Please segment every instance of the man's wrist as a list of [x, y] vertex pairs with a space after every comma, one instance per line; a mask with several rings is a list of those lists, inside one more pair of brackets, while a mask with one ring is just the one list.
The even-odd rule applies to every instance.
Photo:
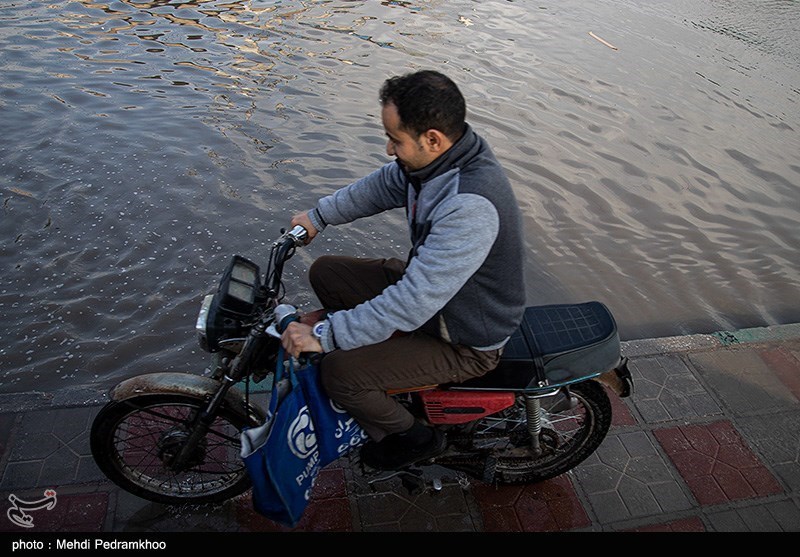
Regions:
[[312, 335], [318, 340], [322, 348], [325, 353], [330, 352], [336, 349], [336, 345], [330, 321], [326, 319], [315, 323], [312, 327], [311, 331]]
[[319, 208], [315, 208], [308, 211], [307, 215], [311, 223], [315, 228], [318, 232], [322, 232], [327, 226], [327, 224], [318, 209]]

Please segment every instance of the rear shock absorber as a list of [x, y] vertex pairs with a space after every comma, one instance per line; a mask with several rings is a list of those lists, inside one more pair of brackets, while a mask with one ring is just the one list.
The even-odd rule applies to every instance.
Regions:
[[539, 456], [542, 451], [540, 443], [541, 425], [541, 403], [539, 398], [526, 394], [525, 398], [526, 418], [527, 428], [531, 438], [531, 448], [535, 456]]

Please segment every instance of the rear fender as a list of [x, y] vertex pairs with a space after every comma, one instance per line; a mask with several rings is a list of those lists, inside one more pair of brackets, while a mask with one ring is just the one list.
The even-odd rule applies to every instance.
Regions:
[[[110, 392], [110, 400], [118, 402], [145, 395], [168, 394], [184, 395], [199, 400], [208, 400], [219, 387], [219, 382], [209, 378], [186, 373], [166, 372], [157, 372], [136, 376], [125, 380], [116, 385]], [[242, 417], [248, 422], [254, 419], [261, 423], [265, 421], [265, 413], [257, 407], [249, 404], [249, 412], [247, 401], [243, 392], [237, 389], [230, 389], [226, 394], [224, 402], [225, 406]]]

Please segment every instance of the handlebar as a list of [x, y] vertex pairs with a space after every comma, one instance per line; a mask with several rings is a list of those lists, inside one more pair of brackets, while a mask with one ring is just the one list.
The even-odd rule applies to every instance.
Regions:
[[292, 257], [296, 248], [305, 246], [308, 240], [309, 236], [307, 229], [300, 225], [297, 225], [288, 232], [282, 231], [282, 235], [274, 242], [270, 257], [270, 262], [265, 281], [265, 288], [275, 296], [279, 295], [281, 284], [281, 278], [285, 262]]
[[297, 225], [289, 231], [284, 234], [281, 238], [282, 239], [290, 238], [294, 242], [295, 246], [301, 246], [306, 244], [309, 236], [308, 231], [302, 225]]

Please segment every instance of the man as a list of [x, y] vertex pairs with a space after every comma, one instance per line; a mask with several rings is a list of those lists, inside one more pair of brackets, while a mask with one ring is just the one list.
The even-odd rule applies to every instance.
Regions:
[[440, 431], [416, 422], [411, 414], [385, 391], [467, 380], [484, 374], [497, 366], [503, 344], [519, 325], [524, 310], [523, 239], [520, 211], [508, 179], [485, 141], [465, 122], [465, 101], [454, 81], [435, 71], [422, 71], [388, 79], [381, 88], [382, 122], [388, 139], [386, 152], [397, 160], [319, 201], [316, 208], [292, 217], [292, 226], [299, 224], [309, 230], [309, 242], [328, 225], [338, 225], [394, 208], [405, 207], [412, 244], [408, 261], [327, 256], [317, 258], [310, 270], [310, 282], [327, 313], [316, 323], [292, 323], [283, 334], [282, 343], [289, 353], [324, 352], [320, 365], [322, 382], [329, 396], [352, 414], [370, 437], [361, 452], [363, 463], [378, 469], [398, 469], [442, 453], [446, 443]]

